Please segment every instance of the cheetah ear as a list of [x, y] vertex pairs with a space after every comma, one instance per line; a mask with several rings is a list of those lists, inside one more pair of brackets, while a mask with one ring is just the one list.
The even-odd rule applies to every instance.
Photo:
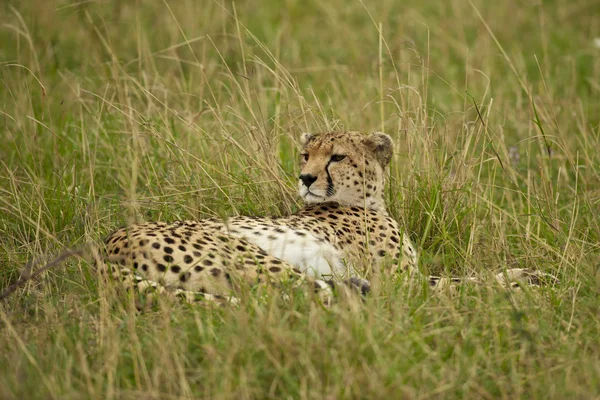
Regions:
[[364, 139], [363, 144], [375, 154], [376, 158], [382, 167], [385, 168], [389, 163], [391, 159], [393, 151], [393, 142], [392, 138], [388, 135], [384, 133], [380, 132], [375, 132], [370, 135]]
[[304, 146], [309, 142], [316, 136], [314, 134], [308, 133], [304, 132], [306, 133], [302, 133], [300, 139], [302, 145]]

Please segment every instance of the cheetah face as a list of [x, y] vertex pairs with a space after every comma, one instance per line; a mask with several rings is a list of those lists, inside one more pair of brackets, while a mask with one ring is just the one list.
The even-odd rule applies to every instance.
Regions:
[[302, 167], [299, 179], [299, 193], [306, 203], [317, 203], [331, 201], [335, 201], [345, 205], [373, 208], [384, 208], [383, 199], [384, 170], [391, 158], [393, 143], [391, 138], [386, 134], [377, 132], [365, 137], [359, 133], [349, 132], [333, 132], [320, 135], [303, 134], [301, 139], [304, 146], [302, 152]]

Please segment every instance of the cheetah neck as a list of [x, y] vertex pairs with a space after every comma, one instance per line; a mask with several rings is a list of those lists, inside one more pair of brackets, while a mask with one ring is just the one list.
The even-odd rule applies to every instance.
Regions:
[[303, 207], [297, 212], [300, 214], [313, 212], [318, 209], [322, 209], [327, 210], [328, 208], [335, 209], [341, 208], [342, 209], [347, 209], [351, 210], [355, 212], [374, 212], [379, 214], [388, 215], [388, 213], [383, 202], [379, 202], [374, 200], [369, 203], [364, 205], [348, 204], [342, 201], [328, 201], [317, 203], [305, 203]]

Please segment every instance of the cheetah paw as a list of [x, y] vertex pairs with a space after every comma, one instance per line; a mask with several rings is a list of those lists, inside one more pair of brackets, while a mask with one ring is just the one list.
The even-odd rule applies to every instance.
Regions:
[[350, 278], [345, 280], [344, 283], [345, 284], [350, 288], [357, 291], [359, 293], [364, 296], [366, 296], [371, 290], [371, 286], [369, 281], [361, 278], [356, 277], [352, 277]]

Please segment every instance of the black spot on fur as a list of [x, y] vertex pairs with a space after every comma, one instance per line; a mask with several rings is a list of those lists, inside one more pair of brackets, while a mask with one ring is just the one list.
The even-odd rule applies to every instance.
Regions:
[[191, 274], [190, 272], [186, 272], [182, 274], [181, 274], [179, 278], [180, 282], [185, 282], [190, 279]]

